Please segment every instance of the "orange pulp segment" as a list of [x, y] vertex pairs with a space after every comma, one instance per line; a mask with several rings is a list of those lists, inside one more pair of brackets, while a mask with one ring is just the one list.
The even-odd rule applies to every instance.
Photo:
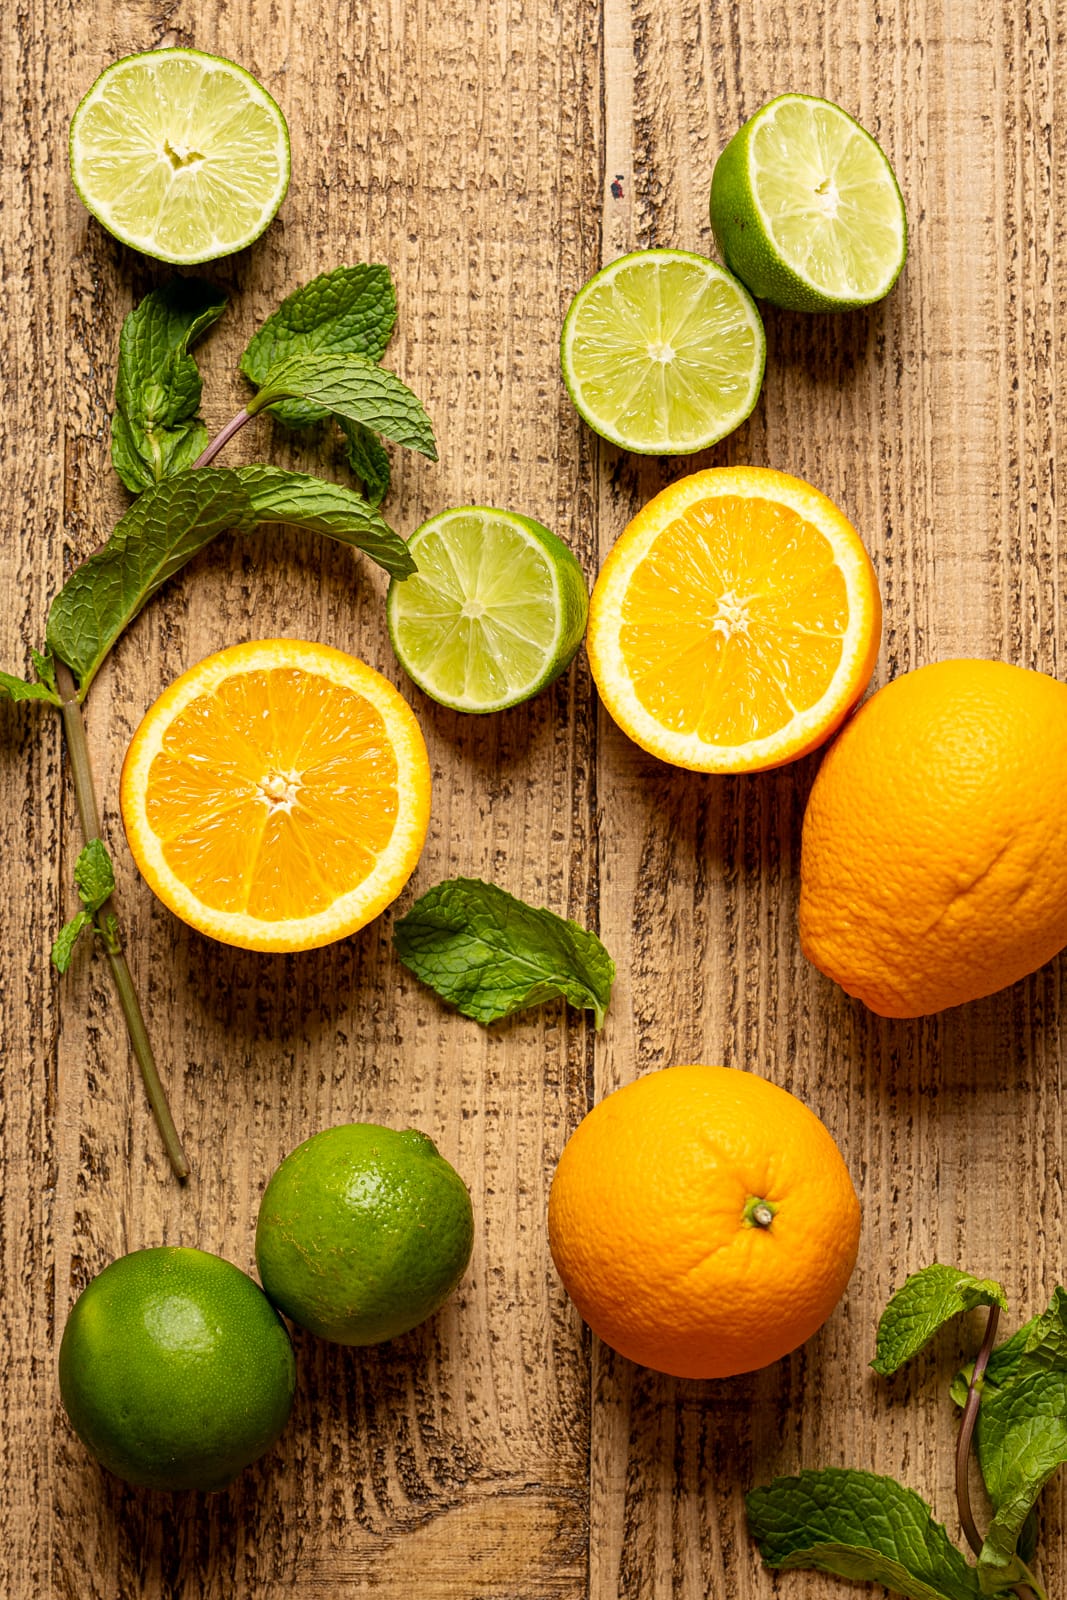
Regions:
[[413, 713], [392, 685], [362, 662], [322, 645], [275, 639], [238, 646], [210, 657], [179, 678], [150, 709], [131, 743], [123, 769], [120, 800], [131, 851], [147, 883], [170, 909], [203, 933], [244, 948], [283, 951], [311, 948], [354, 933], [395, 898], [415, 867], [428, 825], [430, 778], [425, 746]]
[[715, 468], [686, 477], [653, 499], [631, 522], [609, 554], [593, 591], [587, 641], [590, 664], [605, 706], [624, 731], [651, 754], [683, 767], [709, 772], [738, 772], [780, 765], [816, 747], [837, 727], [869, 683], [878, 651], [881, 610], [874, 570], [854, 528], [828, 499], [803, 481], [768, 468]]

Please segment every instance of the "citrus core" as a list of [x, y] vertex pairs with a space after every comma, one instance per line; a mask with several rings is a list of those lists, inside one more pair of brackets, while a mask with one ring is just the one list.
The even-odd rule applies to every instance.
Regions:
[[725, 1377], [762, 1367], [795, 1349], [822, 1325], [844, 1292], [856, 1258], [861, 1212], [845, 1163], [825, 1125], [793, 1095], [753, 1073], [718, 1066], [684, 1065], [654, 1072], [610, 1094], [584, 1118], [563, 1151], [551, 1188], [548, 1219], [551, 1251], [565, 1287], [592, 1331], [625, 1357], [681, 1378]]

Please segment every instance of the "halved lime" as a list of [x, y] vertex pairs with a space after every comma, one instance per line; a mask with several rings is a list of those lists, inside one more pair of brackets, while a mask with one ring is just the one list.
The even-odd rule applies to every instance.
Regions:
[[404, 670], [432, 699], [452, 709], [474, 713], [495, 712], [527, 700], [559, 676], [574, 657], [585, 630], [589, 592], [579, 562], [564, 543], [540, 523], [517, 513], [470, 505], [444, 511], [417, 528], [408, 543], [419, 570], [406, 580], [390, 582], [386, 616], [392, 645]]
[[719, 265], [694, 253], [654, 248], [629, 254], [606, 266], [579, 290], [565, 318], [561, 342], [563, 378], [576, 409], [594, 431], [616, 445], [638, 453], [676, 455], [693, 453], [717, 442], [747, 419], [758, 398], [764, 372], [765, 340], [759, 313], [745, 287]]
[[71, 123], [69, 152], [73, 182], [85, 206], [118, 240], [156, 259], [175, 264], [194, 264], [232, 253], [255, 241], [274, 217], [288, 188], [291, 151], [286, 121], [274, 100], [247, 71], [230, 61], [190, 49], [168, 48], [122, 58], [103, 71], [78, 106]]
[[908, 239], [904, 204], [893, 170], [877, 142], [846, 112], [827, 100], [788, 93], [768, 103], [742, 126], [720, 155], [713, 174], [709, 212], [716, 241], [728, 265], [755, 295], [785, 309], [819, 311], [851, 309], [875, 302], [888, 294], [904, 263]]

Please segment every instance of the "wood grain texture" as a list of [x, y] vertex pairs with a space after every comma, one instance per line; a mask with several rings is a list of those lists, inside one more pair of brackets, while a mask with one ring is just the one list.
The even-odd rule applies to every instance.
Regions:
[[[1005, 1278], [1019, 1315], [1038, 1308], [1063, 1272], [1063, 960], [993, 999], [920, 1023], [880, 1023], [805, 965], [794, 930], [801, 816], [817, 760], [757, 778], [715, 780], [669, 770], [630, 745], [596, 706], [584, 660], [533, 705], [484, 721], [442, 712], [401, 680], [382, 624], [380, 576], [339, 548], [281, 528], [205, 551], [138, 620], [92, 687], [88, 726], [132, 959], [196, 1173], [184, 1192], [172, 1182], [135, 1077], [106, 968], [82, 954], [61, 984], [45, 960], [50, 936], [72, 909], [76, 826], [51, 712], [0, 704], [7, 931], [0, 983], [0, 1595], [6, 1600], [401, 1600], [695, 1600], [708, 1594], [825, 1600], [838, 1586], [811, 1573], [771, 1583], [746, 1535], [741, 1497], [749, 1484], [801, 1465], [856, 1464], [895, 1474], [927, 1494], [954, 1530], [945, 1380], [968, 1341], [965, 1328], [888, 1385], [868, 1374], [877, 1311], [905, 1273], [937, 1257]], [[663, 484], [702, 464], [753, 460], [809, 477], [853, 517], [875, 559], [887, 612], [878, 681], [954, 653], [999, 656], [1062, 674], [1058, 420], [1066, 398], [1062, 0], [751, 0], [746, 6], [699, 0], [370, 0], [358, 9], [332, 0], [102, 0], [92, 8], [19, 0], [0, 52], [0, 503], [0, 666], [23, 671], [63, 572], [97, 543], [126, 503], [106, 455], [117, 333], [131, 304], [166, 273], [115, 245], [80, 208], [65, 171], [66, 124], [79, 96], [110, 59], [162, 43], [190, 44], [243, 61], [280, 100], [293, 130], [293, 188], [260, 244], [207, 273], [232, 296], [229, 314], [201, 347], [208, 425], [219, 427], [243, 400], [238, 354], [260, 319], [296, 284], [342, 261], [386, 260], [397, 279], [401, 320], [387, 360], [423, 397], [439, 429], [439, 465], [396, 453], [389, 517], [403, 533], [443, 506], [479, 501], [532, 513], [573, 544], [590, 576], [635, 509]], [[311, 637], [360, 653], [410, 695], [429, 742], [436, 788], [429, 846], [399, 909], [441, 876], [472, 872], [599, 928], [620, 969], [604, 1034], [557, 1006], [487, 1031], [440, 1008], [391, 955], [391, 915], [344, 944], [300, 958], [259, 958], [207, 942], [170, 919], [135, 876], [116, 811], [117, 774], [133, 727], [164, 684], [214, 648], [272, 634]], [[315, 1129], [356, 1117], [425, 1129], [470, 1183], [479, 1224], [474, 1260], [460, 1292], [436, 1320], [385, 1348], [356, 1353], [297, 1337], [300, 1385], [293, 1422], [277, 1449], [221, 1497], [156, 1497], [125, 1489], [91, 1463], [59, 1409], [54, 1355], [70, 1303], [106, 1261], [147, 1243], [197, 1243], [250, 1269], [258, 1197], [280, 1156]], [[700, 1059], [753, 1067], [801, 1095], [826, 1119], [850, 1162], [866, 1211], [859, 1266], [843, 1305], [805, 1349], [766, 1372], [716, 1385], [676, 1382], [635, 1368], [589, 1339], [548, 1259], [543, 1210], [558, 1151], [592, 1100], [642, 1070]], [[638, 461], [591, 439], [558, 380], [557, 331], [570, 296], [600, 263], [641, 244], [713, 250], [705, 205], [715, 155], [743, 118], [786, 87], [838, 99], [880, 137], [902, 180], [913, 236], [906, 274], [885, 305], [845, 319], [767, 314], [768, 369], [761, 405], [731, 440], [691, 462]], [[344, 473], [338, 446], [256, 423], [229, 457]], [[1063, 1488], [1044, 1497], [1042, 1567], [1051, 1592], [1067, 1570]]]

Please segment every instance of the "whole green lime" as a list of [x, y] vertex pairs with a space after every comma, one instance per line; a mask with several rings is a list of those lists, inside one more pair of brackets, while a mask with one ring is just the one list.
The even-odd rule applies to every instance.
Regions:
[[280, 1164], [263, 1195], [256, 1234], [256, 1263], [267, 1294], [286, 1315], [318, 1336], [347, 1345], [368, 1345], [388, 1340], [416, 1326], [435, 1312], [456, 1287], [469, 1261], [473, 1240], [473, 1213], [466, 1185], [428, 1137], [414, 1130], [400, 1132], [372, 1124], [359, 1123], [326, 1129], [301, 1144]]
[[103, 1465], [131, 1484], [165, 1490], [220, 1490], [276, 1441], [288, 1420], [295, 1388], [295, 1363], [287, 1330], [264, 1294], [246, 1274], [220, 1257], [192, 1248], [160, 1247], [137, 1251], [117, 1259], [88, 1284], [71, 1311], [59, 1351], [59, 1381], [62, 1400], [76, 1434]]

